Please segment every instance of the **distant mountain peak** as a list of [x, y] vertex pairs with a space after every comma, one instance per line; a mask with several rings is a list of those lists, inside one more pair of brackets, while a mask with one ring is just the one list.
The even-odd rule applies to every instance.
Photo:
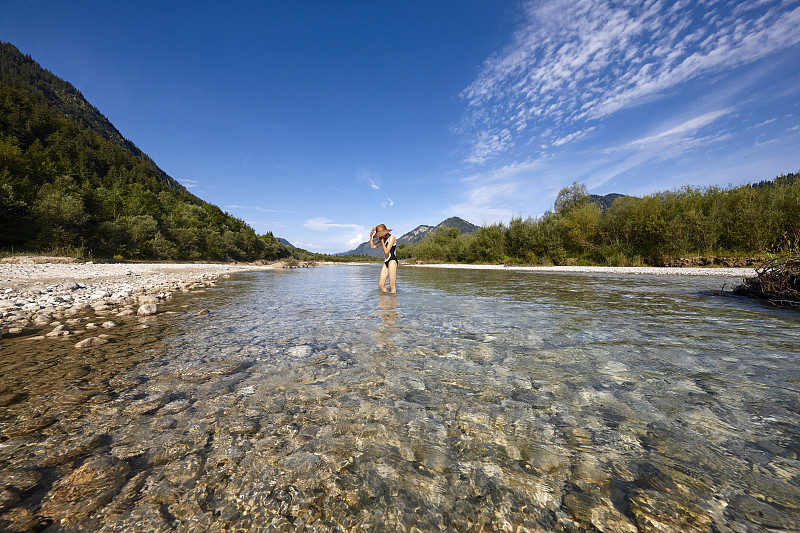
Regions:
[[[429, 233], [443, 227], [454, 228], [458, 229], [463, 234], [472, 233], [477, 232], [480, 228], [463, 219], [456, 217], [451, 217], [434, 226], [426, 225], [420, 225], [408, 232], [397, 238], [398, 244], [413, 244], [422, 241], [425, 237]], [[369, 242], [364, 242], [355, 249], [347, 252], [343, 252], [335, 255], [365, 255], [375, 257], [382, 257], [384, 254], [382, 248], [370, 248]]]
[[593, 194], [589, 196], [589, 201], [598, 205], [605, 211], [611, 207], [615, 199], [620, 197], [624, 197], [625, 195], [617, 193], [610, 193], [603, 196], [595, 195]]

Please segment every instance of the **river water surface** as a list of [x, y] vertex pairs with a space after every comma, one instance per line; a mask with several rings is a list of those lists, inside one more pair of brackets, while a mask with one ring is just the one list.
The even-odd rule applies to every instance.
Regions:
[[309, 269], [239, 274], [204, 293], [174, 299], [167, 313], [121, 325], [109, 344], [77, 351], [73, 341], [4, 339], [0, 356], [0, 530], [99, 531], [715, 531], [784, 531], [800, 529], [800, 314], [713, 293], [736, 279], [400, 268], [397, 295], [382, 295], [376, 287], [379, 266], [332, 266]]

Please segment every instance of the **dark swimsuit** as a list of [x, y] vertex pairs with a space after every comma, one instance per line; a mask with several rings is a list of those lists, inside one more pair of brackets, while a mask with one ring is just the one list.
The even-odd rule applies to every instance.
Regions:
[[389, 262], [393, 260], [399, 263], [395, 253], [397, 247], [397, 243], [395, 241], [395, 243], [391, 248], [389, 252], [389, 257], [385, 259], [384, 264], [388, 267]]

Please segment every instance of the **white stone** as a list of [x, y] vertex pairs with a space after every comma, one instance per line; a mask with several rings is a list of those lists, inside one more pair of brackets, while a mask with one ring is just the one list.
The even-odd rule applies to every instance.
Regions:
[[108, 342], [107, 340], [99, 337], [90, 337], [79, 342], [75, 346], [75, 348], [85, 348], [104, 344]]
[[154, 315], [158, 313], [158, 306], [154, 303], [147, 303], [140, 306], [137, 312], [137, 316], [150, 316]]

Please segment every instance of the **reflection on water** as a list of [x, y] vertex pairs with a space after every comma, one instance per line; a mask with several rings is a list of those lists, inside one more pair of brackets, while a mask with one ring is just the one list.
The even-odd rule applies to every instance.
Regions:
[[[336, 266], [298, 271], [242, 274], [215, 289], [172, 304], [184, 313], [154, 317], [145, 331], [132, 322], [112, 343], [81, 352], [58, 340], [3, 342], [0, 354], [0, 530], [85, 529], [104, 531], [208, 531], [273, 527], [277, 530], [620, 531], [741, 531], [788, 530], [800, 528], [800, 323], [796, 313], [766, 309], [746, 300], [711, 296], [723, 279], [401, 269], [398, 295], [382, 295], [374, 286], [378, 268]], [[206, 307], [213, 312], [200, 318], [191, 311]]]
[[396, 293], [381, 293], [379, 296], [379, 307], [382, 320], [382, 323], [377, 326], [377, 336], [380, 343], [387, 347], [395, 347], [394, 343], [391, 340], [391, 336], [395, 333], [398, 317]]

